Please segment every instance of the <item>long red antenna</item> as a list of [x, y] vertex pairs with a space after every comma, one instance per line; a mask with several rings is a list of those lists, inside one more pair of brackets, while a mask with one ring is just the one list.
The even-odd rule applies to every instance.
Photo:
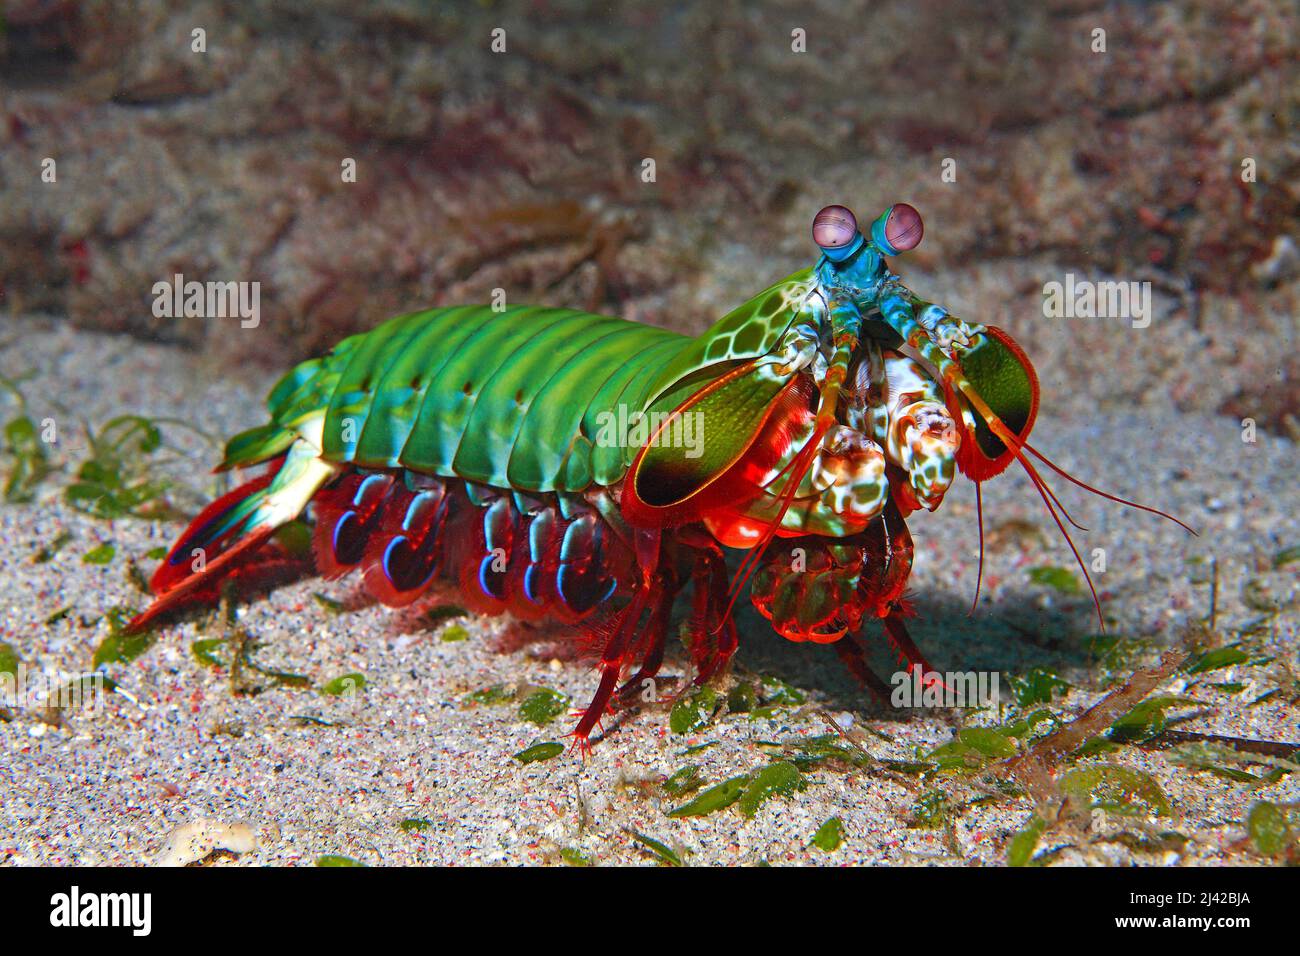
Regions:
[[1078, 530], [1086, 532], [1089, 530], [1073, 519], [1064, 505], [1053, 491], [1044, 483], [1043, 488], [1050, 497], [1052, 501], [1069, 523]]
[[1064, 536], [1087, 583], [1093, 599], [1101, 631], [1105, 634], [1105, 624], [1098, 596], [1089, 573], [1068, 531], [1055, 510], [1049, 497], [1051, 493], [1044, 481], [1030, 462], [1018, 449], [1015, 455], [1025, 469], [1053, 519]]
[[979, 538], [979, 558], [975, 593], [971, 608], [968, 616], [973, 616], [977, 608], [981, 585], [985, 554], [984, 530], [983, 523], [981, 482], [975, 482], [975, 490], [977, 510], [977, 519]]
[[1153, 507], [1143, 505], [1100, 490], [1073, 476], [1057, 465], [1036, 449], [1029, 445], [1027, 441], [1021, 441], [1020, 445], [1058, 474], [1075, 485], [1109, 500], [1163, 517], [1177, 524], [1185, 530], [1194, 535], [1199, 537], [1198, 532], [1176, 517]]
[[1026, 440], [1012, 432], [978, 395], [962, 387], [962, 393], [976, 408], [992, 432], [1010, 449], [1026, 471], [1053, 519], [1065, 538], [1088, 584], [1097, 612], [1099, 623], [1104, 634], [1105, 626], [1098, 597], [1090, 575], [1059, 515], [1053, 506], [1053, 501], [1060, 502], [1024, 454], [1026, 450], [1054, 471], [1075, 485], [1109, 500], [1158, 515], [1172, 521], [1192, 534], [1197, 535], [1195, 531], [1179, 519], [1158, 509], [1136, 503], [1102, 491], [1071, 475], [1028, 444]]

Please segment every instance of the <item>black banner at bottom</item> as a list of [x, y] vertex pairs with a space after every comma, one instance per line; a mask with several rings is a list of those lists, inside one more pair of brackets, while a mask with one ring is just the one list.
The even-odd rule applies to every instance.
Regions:
[[975, 943], [992, 932], [1039, 933], [1085, 941], [1103, 936], [1201, 933], [1226, 945], [1259, 928], [1278, 931], [1291, 921], [1294, 887], [1275, 869], [861, 869], [546, 869], [223, 869], [0, 869], [7, 942], [42, 937], [44, 942], [116, 942], [129, 946], [149, 939], [186, 945], [244, 940], [301, 942], [323, 934], [341, 943], [406, 941], [423, 926], [455, 927], [456, 936], [537, 935], [539, 940], [578, 931], [588, 940], [621, 938], [639, 920], [665, 939], [725, 936], [732, 946], [752, 933], [762, 942], [774, 920], [807, 929], [857, 927], [875, 940], [899, 933], [903, 944], [936, 943], [936, 934]]

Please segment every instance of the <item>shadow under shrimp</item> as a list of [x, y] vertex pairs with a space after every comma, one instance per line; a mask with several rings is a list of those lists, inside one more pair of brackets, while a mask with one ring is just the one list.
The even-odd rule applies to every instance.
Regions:
[[[997, 674], [1004, 689], [1007, 678], [1039, 666], [1066, 674], [1091, 671], [1094, 665], [1088, 639], [1096, 632], [1090, 604], [1083, 601], [1046, 610], [1031, 594], [1012, 595], [971, 615], [969, 602], [957, 594], [931, 594], [915, 599], [916, 616], [907, 621], [918, 644], [923, 644], [936, 671]], [[736, 666], [778, 678], [798, 688], [817, 688], [827, 707], [835, 710], [864, 711], [903, 718], [908, 713], [881, 701], [846, 669], [833, 645], [808, 648], [793, 645], [776, 634], [755, 613], [748, 610], [738, 616], [743, 645]], [[868, 667], [886, 685], [908, 665], [899, 661], [879, 622], [866, 620], [856, 638], [863, 644]]]

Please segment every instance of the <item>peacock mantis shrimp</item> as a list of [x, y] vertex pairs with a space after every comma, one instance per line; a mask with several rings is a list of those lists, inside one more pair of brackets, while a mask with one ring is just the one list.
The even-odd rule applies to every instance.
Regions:
[[[915, 208], [899, 202], [861, 231], [851, 210], [829, 205], [812, 222], [818, 261], [761, 292], [696, 338], [615, 318], [549, 307], [449, 307], [399, 316], [291, 369], [269, 393], [270, 422], [229, 439], [219, 470], [267, 464], [262, 473], [202, 510], [175, 544], [150, 581], [156, 601], [130, 625], [138, 629], [181, 604], [215, 599], [219, 585], [266, 552], [276, 529], [306, 512], [312, 523], [316, 568], [328, 578], [360, 570], [364, 588], [384, 605], [403, 606], [448, 583], [477, 611], [576, 626], [597, 653], [598, 687], [572, 733], [583, 750], [618, 688], [638, 688], [661, 667], [674, 599], [690, 584], [691, 610], [685, 625], [697, 685], [711, 680], [738, 649], [732, 608], [747, 582], [755, 608], [792, 642], [832, 643], [857, 677], [878, 690], [858, 635], [865, 618], [879, 618], [896, 651], [912, 666], [933, 673], [906, 630], [904, 592], [914, 554], [905, 519], [916, 510], [936, 510], [960, 471], [979, 486], [1018, 460], [1068, 542], [1064, 510], [1030, 458], [1091, 491], [1028, 444], [1040, 397], [1034, 368], [1007, 332], [965, 321], [912, 293], [885, 262], [919, 244], [924, 226]], [[746, 552], [735, 576], [728, 576], [725, 549]]]

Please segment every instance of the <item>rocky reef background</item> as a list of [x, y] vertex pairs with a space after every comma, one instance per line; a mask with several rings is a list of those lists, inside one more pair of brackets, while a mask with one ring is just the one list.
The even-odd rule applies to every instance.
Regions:
[[[1167, 407], [1251, 417], [1276, 434], [1300, 435], [1296, 318], [1300, 292], [1300, 15], [1290, 0], [845, 2], [648, 4], [375, 2], [8, 0], [0, 3], [0, 312], [64, 314], [74, 324], [202, 349], [214, 364], [291, 361], [405, 309], [485, 300], [499, 287], [511, 300], [584, 307], [693, 331], [812, 257], [807, 225], [822, 204], [842, 201], [867, 219], [896, 199], [913, 202], [927, 218], [926, 242], [897, 265], [914, 288], [962, 315], [1010, 328], [1039, 365], [1050, 405]], [[1043, 286], [1066, 276], [1152, 282], [1155, 318], [1145, 330], [1118, 319], [1045, 318]], [[188, 279], [259, 281], [262, 324], [242, 330], [234, 319], [156, 319], [151, 287], [178, 272]], [[43, 159], [56, 160], [57, 181], [42, 182]], [[356, 182], [343, 181], [341, 163], [356, 160]], [[505, 52], [492, 52], [493, 30], [504, 30]], [[194, 52], [194, 29], [204, 30], [206, 51]], [[644, 160], [654, 159], [655, 182], [644, 182]]]

